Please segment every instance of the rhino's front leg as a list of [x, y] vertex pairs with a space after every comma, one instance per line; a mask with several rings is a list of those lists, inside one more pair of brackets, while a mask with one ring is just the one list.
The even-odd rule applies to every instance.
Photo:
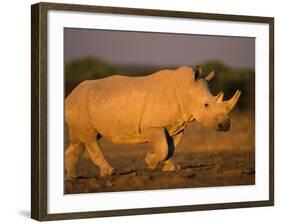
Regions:
[[166, 136], [165, 129], [163, 128], [150, 128], [146, 133], [147, 138], [150, 144], [151, 142], [152, 146], [152, 151], [147, 154], [145, 158], [145, 160], [148, 165], [149, 169], [153, 170], [156, 169], [160, 161], [164, 161], [167, 158], [168, 154], [168, 144]]
[[180, 166], [171, 159], [167, 159], [169, 160], [164, 161], [164, 165], [163, 166], [162, 171], [172, 171], [179, 170], [180, 168]]
[[103, 177], [112, 175], [114, 171], [114, 168], [110, 166], [104, 157], [103, 153], [97, 140], [94, 141], [85, 145], [93, 162], [95, 164], [99, 167], [100, 171], [100, 176]]
[[[180, 168], [180, 166], [174, 162], [170, 157], [169, 159], [165, 160], [163, 166], [162, 170], [165, 171], [172, 171], [179, 170]], [[174, 150], [178, 145], [179, 144], [183, 134], [183, 131], [173, 136], [172, 137], [172, 145], [173, 149], [171, 150]]]

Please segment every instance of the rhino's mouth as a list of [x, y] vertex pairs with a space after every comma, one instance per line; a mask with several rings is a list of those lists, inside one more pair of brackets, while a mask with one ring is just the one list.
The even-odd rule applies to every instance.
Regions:
[[226, 122], [220, 123], [217, 125], [217, 131], [225, 131], [223, 132], [228, 131], [229, 131], [230, 127], [230, 120], [229, 119], [225, 121]]

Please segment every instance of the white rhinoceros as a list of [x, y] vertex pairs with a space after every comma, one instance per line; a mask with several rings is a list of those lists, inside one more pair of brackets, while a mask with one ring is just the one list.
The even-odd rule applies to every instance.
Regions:
[[171, 160], [172, 151], [178, 144], [188, 123], [194, 120], [208, 127], [218, 131], [228, 131], [230, 127], [230, 119], [228, 114], [235, 106], [241, 94], [239, 89], [229, 101], [223, 101], [223, 92], [215, 96], [210, 93], [207, 82], [213, 77], [214, 71], [204, 78], [200, 78], [202, 71], [199, 67], [195, 71], [189, 67], [184, 66], [174, 70], [162, 70], [148, 76], [136, 77], [131, 77], [115, 75], [104, 79], [83, 81], [69, 94], [65, 101], [65, 118], [68, 125], [70, 143], [65, 153], [66, 163], [66, 178], [71, 179], [75, 177], [75, 167], [86, 148], [92, 160], [100, 169], [100, 176], [112, 175], [114, 170], [105, 159], [98, 141], [102, 136], [115, 143], [125, 143], [129, 144], [146, 143], [152, 143], [152, 151], [146, 155], [145, 160], [150, 169], [154, 169], [163, 161], [163, 171], [170, 171], [179, 169], [178, 165]]

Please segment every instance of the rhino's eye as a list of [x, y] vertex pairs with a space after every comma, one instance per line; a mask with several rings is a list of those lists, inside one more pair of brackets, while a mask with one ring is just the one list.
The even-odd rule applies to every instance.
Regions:
[[209, 107], [209, 105], [210, 104], [206, 103], [204, 105], [205, 108]]

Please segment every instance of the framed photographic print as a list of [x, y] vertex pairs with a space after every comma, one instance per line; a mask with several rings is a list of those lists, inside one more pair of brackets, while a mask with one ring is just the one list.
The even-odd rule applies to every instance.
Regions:
[[48, 3], [32, 4], [32, 66], [32, 200], [31, 217], [40, 221], [51, 220], [130, 215], [265, 206], [272, 206], [274, 202], [274, 18], [143, 9]]

